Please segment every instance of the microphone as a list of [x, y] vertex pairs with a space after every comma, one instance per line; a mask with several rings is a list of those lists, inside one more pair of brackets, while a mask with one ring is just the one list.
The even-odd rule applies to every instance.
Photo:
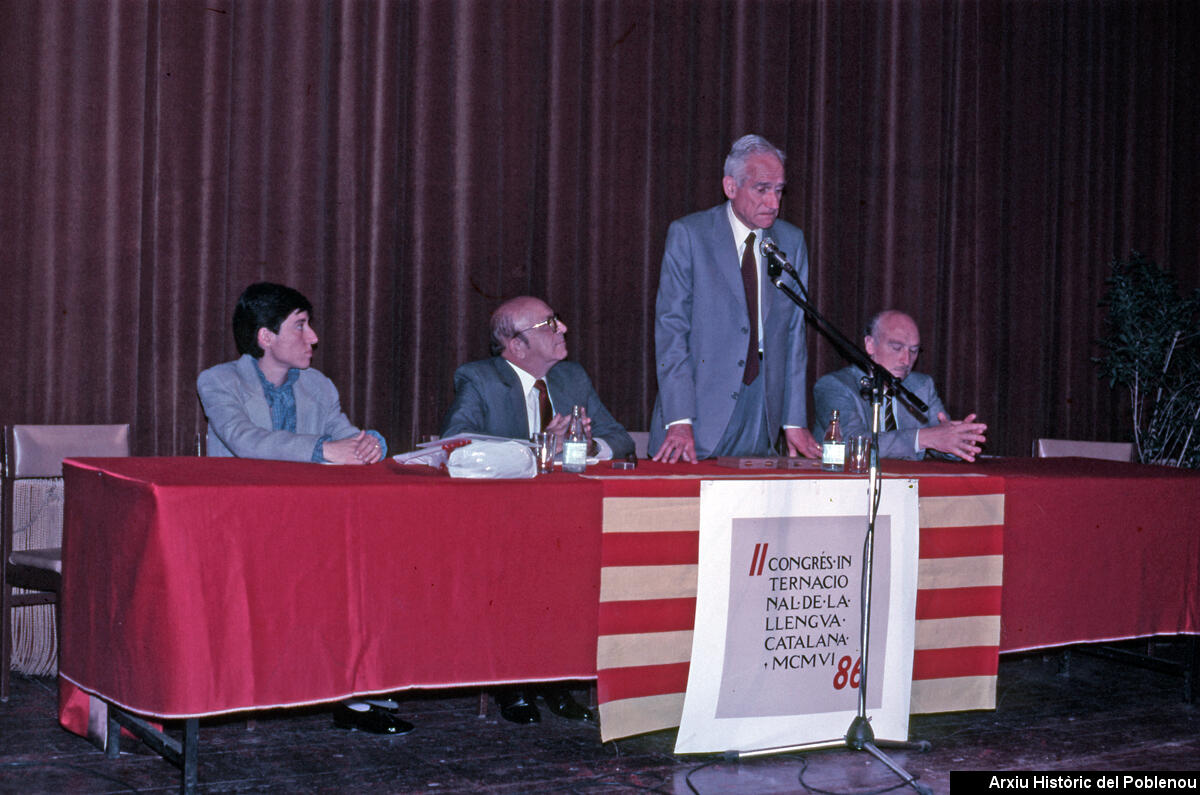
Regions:
[[761, 242], [760, 252], [768, 262], [768, 275], [773, 282], [780, 278], [780, 269], [789, 274], [797, 284], [805, 300], [809, 300], [809, 295], [806, 287], [784, 252], [780, 250], [773, 239], [764, 236]]
[[781, 277], [786, 260], [773, 255], [773, 252], [777, 252], [774, 242], [765, 237], [761, 237], [759, 248], [760, 254], [767, 267], [767, 275], [769, 280], [774, 283]]
[[768, 237], [764, 237], [761, 243], [760, 250], [764, 257], [774, 261], [798, 283], [800, 283], [800, 278], [785, 253], [779, 249], [774, 240]]

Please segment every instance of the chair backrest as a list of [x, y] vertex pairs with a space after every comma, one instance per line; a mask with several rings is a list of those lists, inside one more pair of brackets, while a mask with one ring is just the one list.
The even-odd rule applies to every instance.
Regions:
[[630, 431], [629, 434], [635, 444], [635, 452], [638, 459], [644, 459], [648, 457], [648, 447], [649, 431]]
[[13, 425], [6, 430], [4, 472], [8, 478], [62, 477], [62, 459], [70, 457], [125, 457], [130, 453], [128, 424], [107, 425]]
[[[15, 425], [4, 429], [0, 489], [0, 544], [4, 603], [25, 606], [3, 616], [5, 642], [12, 637], [12, 644], [0, 656], [0, 664], [7, 670], [9, 665], [30, 675], [54, 674], [56, 666], [56, 637], [53, 608], [44, 602], [56, 600], [40, 594], [57, 592], [53, 579], [61, 574], [61, 550], [63, 506], [62, 460], [69, 457], [116, 457], [129, 455], [129, 424], [112, 425]], [[7, 678], [0, 682], [0, 690], [7, 694]], [[30, 590], [12, 591], [13, 585]]]
[[1037, 439], [1035, 445], [1036, 457], [1078, 457], [1129, 462], [1133, 457], [1133, 444], [1125, 443], [1053, 439]]

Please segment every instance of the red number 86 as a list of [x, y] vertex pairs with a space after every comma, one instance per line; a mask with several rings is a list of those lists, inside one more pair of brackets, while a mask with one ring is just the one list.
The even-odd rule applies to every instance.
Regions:
[[851, 657], [845, 656], [839, 660], [837, 670], [833, 679], [833, 687], [838, 690], [844, 689], [849, 681], [849, 686], [853, 689], [857, 689], [860, 684], [861, 657], [853, 661], [853, 668], [851, 671]]

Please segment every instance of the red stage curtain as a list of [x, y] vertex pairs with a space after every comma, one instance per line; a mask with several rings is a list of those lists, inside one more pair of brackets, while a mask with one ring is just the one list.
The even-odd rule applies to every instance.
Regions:
[[[1200, 280], [1200, 106], [1196, 97], [1200, 6], [1189, 0], [909, 2], [661, 2], [180, 0], [171, 2], [0, 0], [0, 339], [0, 413], [6, 422], [133, 422], [139, 455], [189, 453], [203, 424], [193, 384], [200, 369], [234, 357], [229, 321], [233, 301], [246, 283], [265, 278], [291, 283], [313, 298], [321, 344], [315, 364], [335, 380], [354, 422], [381, 430], [397, 450], [437, 428], [451, 398], [453, 367], [486, 354], [486, 318], [500, 298], [526, 292], [545, 296], [570, 324], [571, 355], [586, 366], [614, 414], [632, 429], [646, 428], [654, 395], [653, 300], [667, 223], [719, 201], [722, 159], [733, 137], [758, 130], [789, 151], [785, 217], [808, 232], [816, 301], [835, 324], [852, 331], [885, 303], [916, 314], [926, 343], [920, 368], [934, 375], [953, 414], [977, 411], [991, 426], [989, 452], [1024, 455], [1036, 435], [1120, 440], [1125, 424], [1122, 404], [1095, 375], [1093, 340], [1102, 333], [1101, 296], [1107, 261], [1135, 247], [1179, 269], [1190, 287]], [[843, 364], [828, 344], [812, 342], [813, 377]]]

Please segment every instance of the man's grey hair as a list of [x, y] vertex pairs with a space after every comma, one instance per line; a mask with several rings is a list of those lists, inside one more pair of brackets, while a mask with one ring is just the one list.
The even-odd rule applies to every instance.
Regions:
[[733, 144], [724, 164], [724, 176], [733, 178], [740, 185], [744, 179], [746, 162], [749, 157], [760, 154], [770, 154], [778, 158], [781, 164], [786, 163], [786, 156], [782, 150], [761, 136], [754, 134], [747, 134], [736, 140]]
[[511, 301], [507, 301], [493, 312], [490, 319], [490, 351], [493, 356], [500, 355], [504, 350], [509, 340], [516, 336], [516, 325], [513, 312], [509, 309]]

